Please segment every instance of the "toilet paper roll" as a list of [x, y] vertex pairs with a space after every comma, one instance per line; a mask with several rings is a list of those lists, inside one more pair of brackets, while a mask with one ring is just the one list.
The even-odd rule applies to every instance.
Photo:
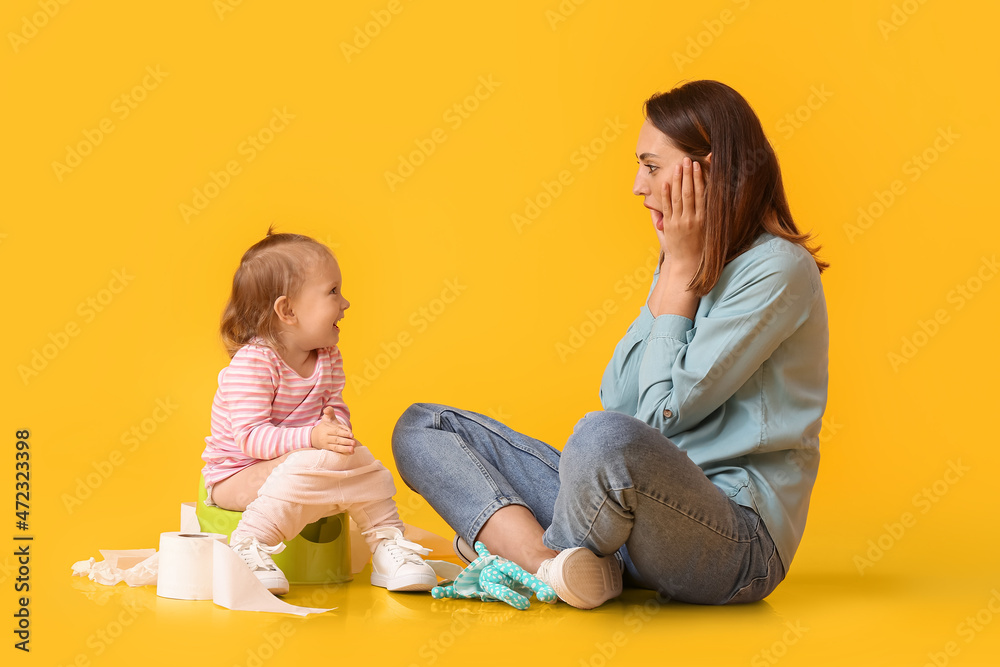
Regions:
[[315, 608], [292, 605], [272, 595], [229, 545], [226, 535], [216, 533], [194, 532], [165, 532], [160, 535], [159, 568], [157, 579], [157, 595], [161, 597], [188, 600], [212, 600], [217, 604], [232, 610], [263, 611], [303, 615], [327, 612], [332, 608]]
[[218, 542], [226, 543], [226, 536], [218, 533], [190, 532], [166, 532], [160, 534], [159, 551], [159, 569], [157, 577], [157, 595], [161, 597], [186, 600], [213, 600], [213, 543]]

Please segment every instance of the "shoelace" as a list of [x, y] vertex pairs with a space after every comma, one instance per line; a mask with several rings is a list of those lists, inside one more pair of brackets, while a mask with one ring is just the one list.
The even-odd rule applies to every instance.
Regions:
[[281, 543], [274, 546], [267, 546], [262, 544], [254, 538], [248, 536], [240, 539], [233, 545], [232, 545], [247, 565], [254, 569], [273, 570], [277, 569], [273, 562], [267, 563], [262, 555], [262, 552], [270, 555], [281, 552], [284, 548], [285, 544]]
[[404, 539], [399, 532], [394, 530], [381, 529], [373, 531], [376, 538], [383, 539], [387, 550], [396, 560], [420, 564], [424, 562], [420, 556], [426, 556], [430, 554], [431, 550], [423, 547], [419, 544]]

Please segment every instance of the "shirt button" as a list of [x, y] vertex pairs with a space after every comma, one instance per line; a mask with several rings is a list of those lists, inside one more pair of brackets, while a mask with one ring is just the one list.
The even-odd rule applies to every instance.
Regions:
[[664, 409], [662, 414], [664, 418], [668, 419], [672, 417], [673, 415], [672, 411], [668, 409]]

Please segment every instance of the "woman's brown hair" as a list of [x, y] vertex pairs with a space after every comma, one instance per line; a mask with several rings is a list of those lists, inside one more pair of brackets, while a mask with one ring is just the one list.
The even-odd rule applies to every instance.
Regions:
[[[804, 247], [813, 257], [821, 274], [830, 265], [816, 256], [821, 246], [813, 248], [806, 244], [812, 236], [799, 232], [792, 218], [784, 190], [777, 158], [765, 135], [759, 119], [747, 101], [731, 87], [717, 81], [701, 80], [686, 83], [665, 93], [655, 94], [644, 103], [644, 115], [651, 124], [670, 139], [676, 148], [701, 164], [706, 181], [705, 250], [701, 264], [688, 287], [700, 298], [715, 286], [725, 265], [751, 247], [761, 232], [766, 231]], [[710, 163], [703, 161], [710, 152]]]
[[220, 331], [223, 342], [231, 359], [243, 345], [258, 337], [278, 352], [281, 348], [279, 321], [273, 305], [280, 296], [294, 297], [304, 283], [306, 272], [311, 263], [324, 257], [333, 257], [332, 252], [324, 245], [307, 236], [287, 233], [273, 233], [273, 225], [265, 237], [245, 252], [233, 279], [231, 294], [222, 315]]

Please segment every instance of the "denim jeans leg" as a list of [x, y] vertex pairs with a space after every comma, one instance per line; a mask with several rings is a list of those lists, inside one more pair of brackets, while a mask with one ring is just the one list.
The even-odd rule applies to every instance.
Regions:
[[559, 451], [542, 442], [519, 433], [499, 422], [483, 415], [436, 404], [413, 404], [398, 420], [392, 436], [393, 453], [400, 475], [405, 483], [427, 500], [455, 531], [471, 545], [488, 518], [503, 506], [514, 504], [527, 506], [542, 527], [548, 527], [552, 520], [552, 511], [559, 485]]
[[730, 500], [687, 455], [657, 430], [630, 416], [612, 412], [594, 412], [579, 421], [560, 458], [560, 490], [555, 505], [552, 524], [545, 533], [545, 544], [556, 551], [582, 545], [601, 555], [610, 555], [625, 546], [627, 574], [639, 585], [681, 601], [706, 604], [752, 601], [767, 595], [785, 574], [758, 514]]

